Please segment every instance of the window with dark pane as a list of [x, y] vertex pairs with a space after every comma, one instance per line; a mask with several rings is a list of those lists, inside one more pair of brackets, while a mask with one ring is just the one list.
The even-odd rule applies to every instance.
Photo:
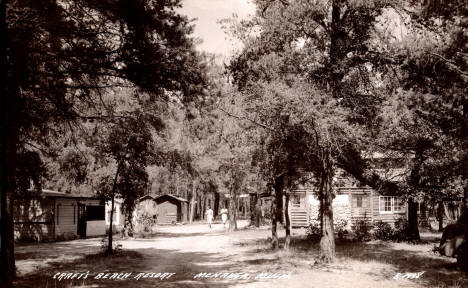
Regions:
[[356, 207], [361, 208], [362, 208], [363, 204], [363, 196], [361, 195], [356, 195]]
[[87, 206], [86, 209], [86, 217], [87, 221], [105, 220], [105, 210], [104, 206]]

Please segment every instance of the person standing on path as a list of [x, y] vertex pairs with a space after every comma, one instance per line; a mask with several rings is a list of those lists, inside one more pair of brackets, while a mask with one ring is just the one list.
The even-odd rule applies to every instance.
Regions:
[[211, 226], [213, 218], [213, 211], [210, 206], [209, 208], [208, 206], [208, 208], [205, 214], [206, 214], [207, 218], [207, 220], [210, 230], [211, 228]]
[[227, 222], [228, 216], [228, 209], [226, 209], [225, 207], [221, 209], [221, 213], [223, 225], [224, 228], [226, 223]]

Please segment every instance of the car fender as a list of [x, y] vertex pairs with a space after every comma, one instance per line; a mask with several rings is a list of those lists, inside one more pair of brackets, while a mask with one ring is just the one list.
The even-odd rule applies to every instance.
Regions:
[[440, 244], [439, 250], [440, 254], [446, 256], [451, 257], [455, 257], [457, 249], [464, 243], [466, 242], [465, 237], [465, 235], [460, 235], [447, 240], [441, 245]]

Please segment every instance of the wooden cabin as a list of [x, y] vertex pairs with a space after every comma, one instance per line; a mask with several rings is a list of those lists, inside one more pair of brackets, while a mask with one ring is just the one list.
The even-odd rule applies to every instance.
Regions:
[[[337, 181], [341, 184], [336, 188], [336, 196], [333, 202], [334, 219], [344, 219], [348, 222], [348, 226], [355, 224], [358, 220], [366, 220], [372, 223], [381, 221], [393, 224], [401, 217], [406, 217], [407, 213], [407, 205], [401, 198], [396, 196], [382, 195], [368, 186], [362, 186], [353, 179], [342, 177], [338, 177]], [[290, 193], [289, 214], [292, 228], [307, 227], [312, 219], [317, 219], [319, 211], [319, 203], [315, 192], [317, 188], [310, 184], [298, 184]]]
[[87, 237], [105, 235], [106, 231], [105, 220], [105, 210], [104, 203], [98, 198], [80, 195], [48, 190], [43, 190], [41, 194], [29, 197], [25, 197], [14, 199], [14, 221], [15, 239], [21, 241], [47, 241], [71, 239], [79, 237], [83, 238]]
[[188, 221], [188, 201], [183, 198], [168, 194], [164, 194], [158, 196], [148, 195], [141, 197], [137, 206], [137, 217], [143, 213], [145, 213], [156, 218], [158, 224], [172, 224], [186, 222]]

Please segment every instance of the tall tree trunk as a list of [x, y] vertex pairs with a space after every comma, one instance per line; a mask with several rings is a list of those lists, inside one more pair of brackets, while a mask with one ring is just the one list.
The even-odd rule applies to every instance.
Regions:
[[256, 211], [255, 226], [258, 227], [260, 227], [260, 225], [262, 217], [262, 210], [260, 201], [257, 196], [256, 201], [255, 209]]
[[282, 192], [283, 186], [280, 187], [279, 193], [275, 193], [276, 197], [277, 197], [276, 202], [276, 206], [277, 206], [276, 210], [277, 216], [277, 221], [282, 224], [284, 224], [284, 220], [283, 205], [283, 190]]
[[[333, 262], [335, 258], [335, 246], [332, 202], [334, 197], [332, 187], [332, 174], [331, 157], [330, 152], [325, 149], [322, 154], [322, 169], [321, 182], [319, 191], [320, 205], [319, 213], [321, 230], [320, 251], [320, 257], [322, 261], [326, 263]], [[341, 98], [345, 95], [341, 95], [340, 82], [344, 75], [341, 70], [340, 63], [346, 56], [346, 51], [345, 47], [346, 43], [344, 36], [343, 28], [341, 24], [341, 10], [342, 0], [333, 0], [332, 4], [330, 32], [330, 51], [329, 56], [331, 68], [329, 78], [329, 85], [331, 89], [332, 96], [337, 99]]]
[[235, 191], [231, 191], [231, 197], [229, 201], [229, 212], [228, 210], [229, 218], [229, 231], [234, 231], [238, 229], [237, 224], [237, 210], [238, 208], [236, 204], [237, 204], [237, 199]]
[[443, 201], [439, 201], [438, 203], [437, 210], [438, 230], [440, 232], [444, 231], [443, 230], [443, 226], [444, 212], [444, 206]]
[[[463, 211], [464, 213], [468, 213], [468, 177], [464, 179], [464, 181], [466, 184], [464, 186], [463, 205]], [[468, 166], [467, 164], [466, 166]], [[467, 167], [466, 169], [468, 169]]]
[[[464, 213], [468, 213], [468, 142], [467, 138], [462, 140], [463, 143], [461, 148], [464, 153], [461, 165], [462, 177], [462, 178], [464, 185], [463, 190], [464, 188], [463, 207], [463, 211]], [[468, 99], [464, 104], [464, 115], [466, 120], [465, 123], [468, 123], [468, 103], [467, 105]], [[463, 135], [467, 135], [468, 131], [465, 131]], [[467, 126], [466, 124], [464, 130], [468, 130]]]
[[129, 206], [128, 206], [124, 201], [123, 206], [125, 210], [125, 218], [123, 231], [124, 237], [133, 237], [134, 233], [134, 226], [133, 215], [134, 209]]
[[112, 247], [113, 243], [113, 225], [114, 207], [115, 207], [114, 203], [115, 199], [115, 195], [113, 193], [111, 200], [111, 209], [109, 230], [108, 239], [108, 247], [107, 251], [110, 255], [113, 251]]
[[110, 224], [109, 229], [108, 242], [107, 253], [111, 254], [112, 252], [113, 254], [113, 219], [115, 206], [114, 204], [116, 188], [117, 181], [118, 177], [121, 167], [123, 164], [123, 160], [119, 160], [118, 165], [114, 179], [112, 188], [111, 201], [111, 209]]
[[277, 249], [279, 247], [279, 243], [277, 231], [277, 215], [276, 211], [277, 209], [276, 198], [277, 200], [276, 195], [273, 195], [271, 205], [271, 222], [272, 228], [271, 226], [272, 235], [271, 244], [273, 249]]
[[463, 152], [461, 167], [462, 174], [462, 178], [464, 185], [463, 190], [464, 188], [464, 202], [463, 200], [464, 208], [464, 212], [468, 213], [468, 138], [467, 140], [468, 134], [468, 125], [465, 124], [468, 123], [468, 100], [466, 97], [463, 101], [463, 116], [465, 125], [462, 126], [463, 131], [462, 129], [461, 135], [463, 135], [461, 141], [462, 139], [462, 146], [461, 148]]
[[410, 196], [413, 195], [417, 195], [418, 189], [420, 189], [421, 173], [421, 167], [425, 160], [423, 155], [425, 150], [416, 148], [415, 151], [415, 163], [410, 175], [410, 179], [409, 182], [410, 186], [413, 190], [408, 198], [408, 224], [407, 239], [410, 241], [420, 241], [419, 227], [418, 222], [418, 203]]
[[254, 226], [259, 227], [257, 226], [256, 226], [257, 212], [256, 208], [257, 200], [257, 194], [255, 193], [250, 193], [250, 222], [249, 226]]
[[193, 182], [192, 188], [192, 192], [190, 206], [190, 217], [189, 222], [192, 223], [194, 218], [195, 210], [196, 201], [195, 203], [196, 195], [195, 182]]
[[8, 85], [7, 41], [6, 4], [6, 0], [1, 0], [0, 5], [0, 79], [0, 107], [1, 111], [0, 136], [0, 200], [0, 287], [9, 287], [16, 275], [14, 251], [13, 214], [12, 208], [13, 196], [15, 189], [15, 172], [16, 145], [18, 142], [18, 130], [17, 123], [13, 119], [16, 115], [15, 111], [14, 94]]
[[214, 215], [215, 217], [219, 215], [219, 208], [220, 196], [218, 192], [214, 192]]
[[408, 200], [408, 227], [407, 236], [408, 240], [413, 241], [420, 241], [420, 237], [418, 225], [418, 203], [414, 201], [413, 197], [409, 197]]
[[205, 200], [206, 200], [204, 196], [204, 194], [203, 194], [199, 197], [201, 198], [200, 201], [200, 218], [201, 220], [205, 220]]
[[323, 185], [321, 185], [321, 199], [320, 203], [321, 205], [320, 209], [321, 228], [322, 226], [320, 245], [320, 259], [325, 263], [329, 263], [334, 261], [335, 257], [335, 241], [334, 237], [333, 214], [332, 202], [333, 200], [333, 193], [331, 185], [332, 176], [328, 173], [322, 176]]
[[289, 209], [289, 200], [290, 196], [289, 193], [285, 193], [285, 214], [284, 212], [285, 218], [285, 231], [286, 233], [284, 249], [288, 249], [290, 248], [291, 236], [290, 224]]
[[274, 200], [272, 203], [273, 208], [272, 211], [272, 247], [275, 249], [279, 247], [279, 241], [277, 233], [277, 227], [278, 223], [281, 223], [282, 213], [283, 209], [282, 208], [282, 198], [283, 192], [282, 194], [283, 186], [283, 178], [282, 176], [275, 178], [275, 182], [273, 187], [274, 189]]
[[284, 224], [283, 213], [283, 193], [284, 185], [283, 180], [284, 182], [284, 176], [281, 176], [276, 179], [274, 187], [275, 191], [276, 214], [276, 218], [279, 223]]

